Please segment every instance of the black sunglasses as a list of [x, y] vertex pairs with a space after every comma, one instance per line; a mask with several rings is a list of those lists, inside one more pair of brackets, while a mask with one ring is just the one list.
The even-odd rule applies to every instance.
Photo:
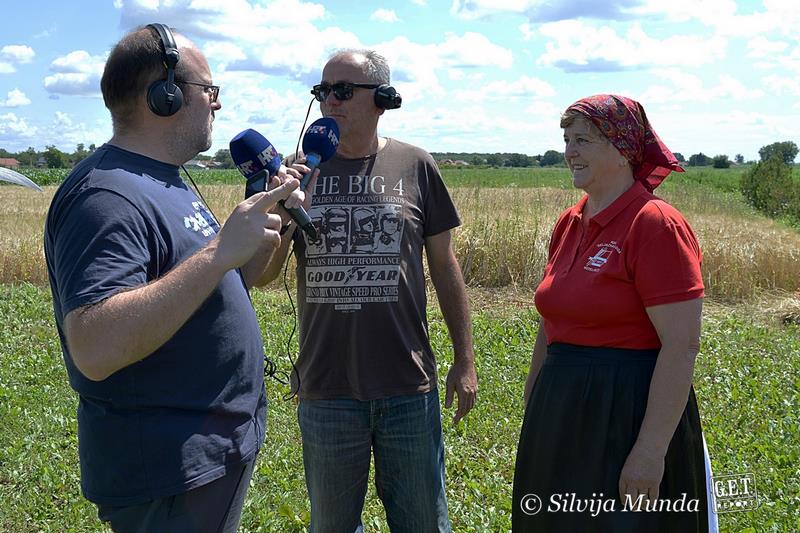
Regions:
[[211, 96], [211, 103], [215, 103], [218, 98], [220, 90], [220, 86], [196, 82], [177, 80], [174, 83], [192, 85], [202, 87], [204, 91]]
[[341, 82], [331, 84], [324, 82], [313, 86], [311, 93], [318, 102], [323, 102], [332, 91], [336, 98], [341, 101], [348, 100], [353, 97], [353, 88], [359, 88], [374, 89], [380, 86], [376, 84]]

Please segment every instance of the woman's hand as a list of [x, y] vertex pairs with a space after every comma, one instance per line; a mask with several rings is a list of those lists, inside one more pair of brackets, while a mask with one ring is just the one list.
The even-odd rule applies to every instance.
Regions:
[[[653, 453], [636, 443], [628, 456], [622, 469], [619, 481], [619, 495], [625, 509], [632, 511], [642, 510], [642, 505], [649, 501], [654, 505], [659, 495], [659, 488], [664, 472], [664, 456], [657, 453]], [[640, 494], [644, 497], [639, 500]]]

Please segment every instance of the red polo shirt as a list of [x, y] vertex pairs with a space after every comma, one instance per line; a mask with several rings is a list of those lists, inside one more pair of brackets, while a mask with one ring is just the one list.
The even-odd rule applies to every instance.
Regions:
[[630, 189], [585, 224], [582, 213], [588, 197], [584, 196], [576, 205], [561, 214], [552, 235], [543, 279], [535, 292], [535, 304], [543, 319], [548, 344], [557, 342], [581, 345], [641, 349], [661, 348], [659, 338], [646, 312], [647, 307], [699, 298], [705, 294], [700, 268], [702, 257], [697, 240], [689, 224], [677, 210], [649, 192], [637, 181]]

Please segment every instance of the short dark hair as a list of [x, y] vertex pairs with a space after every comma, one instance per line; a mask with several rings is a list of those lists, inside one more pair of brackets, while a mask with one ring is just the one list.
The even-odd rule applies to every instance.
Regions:
[[[109, 109], [115, 129], [122, 128], [129, 124], [135, 112], [138, 98], [146, 93], [149, 87], [155, 80], [166, 79], [166, 71], [161, 40], [156, 31], [146, 26], [140, 26], [123, 37], [113, 48], [106, 62], [101, 80], [101, 89], [105, 105]], [[179, 61], [176, 67], [175, 81], [185, 78], [185, 64]], [[184, 94], [184, 102], [188, 95]]]

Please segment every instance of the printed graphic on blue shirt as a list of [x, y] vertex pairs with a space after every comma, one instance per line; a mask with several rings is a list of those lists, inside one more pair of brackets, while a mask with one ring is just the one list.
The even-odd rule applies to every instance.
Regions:
[[200, 201], [194, 201], [191, 206], [195, 211], [184, 218], [184, 227], [195, 232], [201, 232], [204, 237], [209, 237], [217, 233], [219, 229], [219, 225], [205, 206]]

